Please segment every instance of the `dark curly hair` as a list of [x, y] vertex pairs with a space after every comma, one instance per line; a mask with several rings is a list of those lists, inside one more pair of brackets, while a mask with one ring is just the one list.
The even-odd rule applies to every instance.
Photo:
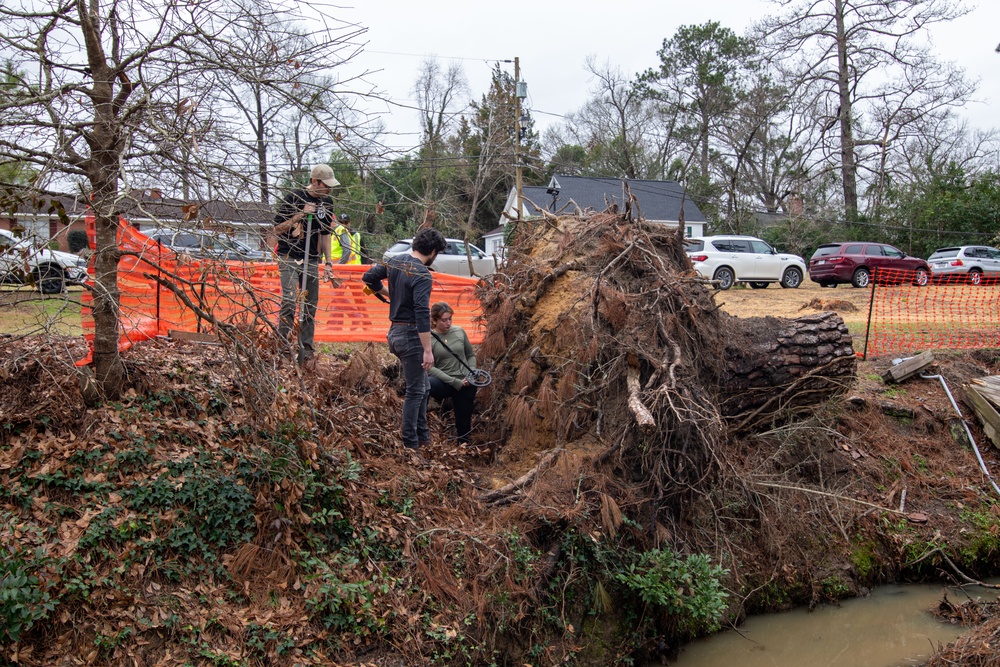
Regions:
[[447, 242], [440, 232], [431, 228], [427, 228], [418, 232], [413, 239], [412, 245], [412, 249], [421, 254], [429, 256], [436, 251], [440, 253], [447, 248]]

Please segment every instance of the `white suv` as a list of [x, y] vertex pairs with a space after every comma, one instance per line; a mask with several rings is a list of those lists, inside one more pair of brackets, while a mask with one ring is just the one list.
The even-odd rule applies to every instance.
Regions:
[[33, 282], [43, 294], [60, 294], [69, 282], [83, 283], [87, 278], [87, 260], [75, 254], [51, 250], [33, 245], [30, 241], [16, 236], [9, 231], [0, 228], [0, 282], [23, 284]]
[[711, 236], [684, 239], [685, 249], [695, 270], [704, 278], [715, 281], [718, 289], [727, 290], [737, 282], [746, 282], [754, 289], [766, 288], [770, 283], [778, 282], [783, 288], [796, 288], [800, 286], [806, 273], [806, 264], [802, 257], [796, 255], [780, 253], [763, 240], [748, 236]]

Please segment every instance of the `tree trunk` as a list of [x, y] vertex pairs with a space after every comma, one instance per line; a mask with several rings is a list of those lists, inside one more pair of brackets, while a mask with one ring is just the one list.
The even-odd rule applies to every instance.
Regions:
[[721, 379], [721, 410], [723, 415], [737, 422], [751, 420], [785, 410], [799, 410], [818, 404], [831, 396], [847, 390], [853, 379], [857, 362], [851, 336], [841, 317], [833, 312], [823, 312], [789, 320], [770, 318], [754, 318], [733, 321], [740, 327], [730, 339], [725, 352], [726, 371]]
[[117, 278], [119, 253], [117, 239], [118, 218], [117, 207], [119, 169], [125, 136], [118, 114], [135, 85], [123, 74], [116, 72], [110, 65], [102, 44], [99, 18], [88, 10], [81, 1], [78, 6], [80, 24], [84, 35], [93, 84], [89, 93], [94, 109], [93, 127], [87, 135], [90, 155], [81, 162], [91, 188], [91, 205], [94, 211], [96, 239], [94, 259], [95, 275], [92, 310], [95, 325], [93, 358], [95, 375], [102, 394], [108, 399], [115, 400], [122, 392], [125, 374], [118, 348], [120, 300]]
[[849, 225], [858, 219], [857, 170], [855, 163], [855, 140], [853, 134], [852, 101], [850, 83], [850, 73], [847, 55], [847, 41], [843, 0], [836, 0], [835, 6], [838, 58], [838, 76], [840, 139], [841, 164], [846, 221]]

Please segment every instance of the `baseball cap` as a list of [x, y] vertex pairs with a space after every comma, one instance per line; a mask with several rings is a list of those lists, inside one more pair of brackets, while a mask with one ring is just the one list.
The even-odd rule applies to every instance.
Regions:
[[339, 181], [335, 178], [332, 168], [328, 165], [324, 164], [318, 164], [313, 166], [310, 173], [310, 179], [320, 180], [328, 186], [331, 187], [335, 187], [340, 185]]
[[351, 220], [350, 216], [348, 214], [344, 213], [339, 216], [339, 220], [342, 222], [350, 222]]

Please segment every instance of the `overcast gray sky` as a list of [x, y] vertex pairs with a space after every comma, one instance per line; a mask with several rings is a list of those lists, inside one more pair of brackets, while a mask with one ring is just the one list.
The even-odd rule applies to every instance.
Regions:
[[[716, 21], [740, 34], [755, 20], [780, 11], [780, 5], [762, 0], [697, 0], [666, 2], [643, 0], [592, 1], [514, 0], [488, 4], [465, 0], [371, 0], [352, 6], [341, 6], [333, 15], [367, 27], [365, 50], [351, 66], [372, 71], [366, 78], [399, 105], [413, 105], [411, 89], [422, 61], [436, 55], [443, 65], [456, 58], [462, 61], [474, 98], [478, 100], [489, 85], [491, 68], [494, 62], [519, 57], [523, 80], [528, 83], [528, 104], [540, 128], [559, 120], [558, 115], [578, 109], [586, 100], [592, 83], [583, 63], [592, 54], [599, 64], [609, 62], [631, 75], [657, 65], [656, 51], [680, 26]], [[959, 64], [972, 79], [980, 79], [978, 102], [967, 105], [965, 114], [973, 124], [985, 128], [1000, 125], [993, 111], [1000, 102], [1000, 54], [993, 52], [1000, 40], [1000, 1], [981, 0], [966, 4], [974, 9], [962, 19], [933, 28], [934, 51], [940, 59]], [[419, 140], [415, 110], [372, 103], [371, 110], [386, 112], [387, 144], [402, 151], [412, 150]]]

